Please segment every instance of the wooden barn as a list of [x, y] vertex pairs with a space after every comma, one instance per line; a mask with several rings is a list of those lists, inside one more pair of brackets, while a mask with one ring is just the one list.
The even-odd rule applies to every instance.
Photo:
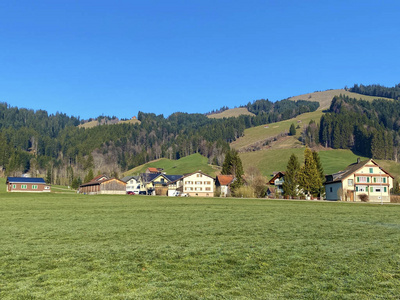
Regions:
[[82, 184], [79, 188], [79, 193], [86, 194], [117, 194], [126, 195], [126, 183], [118, 179], [114, 178], [109, 178], [104, 175], [100, 175], [91, 181], [87, 183]]
[[7, 192], [50, 192], [51, 190], [51, 186], [45, 182], [43, 178], [38, 178], [18, 177], [7, 177], [6, 186], [7, 184]]

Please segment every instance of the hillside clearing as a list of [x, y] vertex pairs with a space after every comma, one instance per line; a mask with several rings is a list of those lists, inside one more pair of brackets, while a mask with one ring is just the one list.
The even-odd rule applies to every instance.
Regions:
[[208, 118], [219, 119], [233, 117], [237, 117], [241, 115], [247, 115], [254, 116], [254, 113], [249, 112], [247, 108], [243, 107], [238, 107], [240, 108], [235, 108], [226, 110], [220, 113], [213, 114], [209, 115], [207, 115]]

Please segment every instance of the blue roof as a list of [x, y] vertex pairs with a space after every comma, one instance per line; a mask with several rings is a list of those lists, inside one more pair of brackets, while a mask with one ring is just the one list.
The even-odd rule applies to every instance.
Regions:
[[38, 178], [20, 177], [8, 177], [7, 180], [7, 182], [12, 183], [41, 183], [45, 184], [45, 180], [42, 178]]
[[179, 179], [184, 176], [182, 175], [165, 175], [171, 182]]

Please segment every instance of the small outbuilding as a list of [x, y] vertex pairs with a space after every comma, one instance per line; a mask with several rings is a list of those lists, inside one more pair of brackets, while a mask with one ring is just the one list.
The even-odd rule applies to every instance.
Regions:
[[6, 186], [7, 184], [7, 192], [50, 192], [51, 190], [51, 186], [45, 182], [46, 181], [42, 178], [38, 178], [20, 177], [7, 177]]

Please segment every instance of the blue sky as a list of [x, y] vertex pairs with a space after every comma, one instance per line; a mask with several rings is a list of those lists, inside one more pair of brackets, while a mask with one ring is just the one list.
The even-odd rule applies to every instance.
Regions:
[[168, 115], [177, 111], [202, 113], [225, 106], [234, 107], [259, 99], [279, 100], [292, 96], [320, 90], [342, 88], [356, 83], [392, 86], [400, 82], [400, 25], [398, 18], [400, 11], [400, 1], [221, 1], [217, 0], [185, 1], [88, 1], [82, 0], [18, 1], [0, 0], [0, 101], [14, 106], [46, 110], [50, 113], [61, 112], [83, 118], [96, 117], [103, 114], [128, 119], [139, 111]]

